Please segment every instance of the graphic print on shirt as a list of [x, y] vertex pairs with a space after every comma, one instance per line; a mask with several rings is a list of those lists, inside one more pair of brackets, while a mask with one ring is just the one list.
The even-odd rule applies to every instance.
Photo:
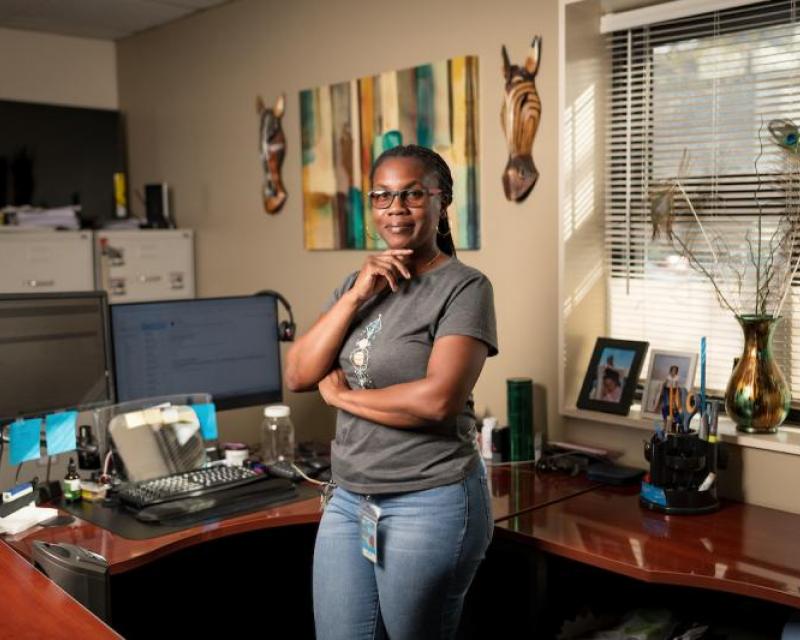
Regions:
[[380, 332], [382, 327], [381, 320], [382, 314], [379, 314], [377, 318], [369, 323], [361, 333], [363, 337], [357, 342], [355, 347], [349, 356], [349, 360], [352, 365], [360, 387], [364, 389], [374, 388], [374, 383], [368, 374], [369, 360], [369, 351], [373, 343], [375, 336]]

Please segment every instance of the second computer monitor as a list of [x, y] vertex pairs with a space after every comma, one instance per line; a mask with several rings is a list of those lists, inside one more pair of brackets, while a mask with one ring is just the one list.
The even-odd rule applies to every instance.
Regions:
[[115, 377], [118, 401], [123, 401], [185, 393], [211, 393], [218, 410], [276, 402], [282, 400], [282, 383], [275, 297], [263, 295], [114, 305], [111, 309]]
[[65, 409], [86, 409], [113, 402], [110, 348], [108, 341], [108, 306], [105, 292], [77, 292], [73, 293], [25, 294], [0, 294], [0, 366], [2, 370], [0, 381], [0, 420], [34, 416]]

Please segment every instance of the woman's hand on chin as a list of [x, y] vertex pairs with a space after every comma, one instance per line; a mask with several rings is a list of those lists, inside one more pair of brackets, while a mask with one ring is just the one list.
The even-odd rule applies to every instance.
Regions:
[[387, 288], [397, 291], [400, 280], [411, 278], [411, 273], [406, 263], [414, 252], [410, 249], [389, 249], [379, 254], [371, 255], [367, 257], [352, 288], [348, 293], [354, 296], [359, 304], [364, 302]]
[[338, 399], [341, 392], [350, 388], [348, 384], [344, 371], [338, 368], [333, 370], [328, 374], [319, 382], [318, 389], [324, 400], [329, 406], [338, 407]]

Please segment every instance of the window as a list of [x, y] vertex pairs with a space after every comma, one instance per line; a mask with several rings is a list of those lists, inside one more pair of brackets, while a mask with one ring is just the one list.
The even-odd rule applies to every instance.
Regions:
[[[708, 337], [708, 386], [724, 392], [734, 360], [741, 352], [741, 331], [731, 310], [722, 308], [708, 279], [693, 270], [662, 231], [654, 237], [651, 215], [651, 198], [673, 202], [675, 227], [696, 254], [711, 261], [713, 255], [730, 261], [731, 268], [720, 267], [716, 280], [726, 297], [739, 299], [735, 291], [752, 292], [755, 275], [746, 240], [757, 250], [759, 217], [762, 228], [762, 251], [767, 252], [767, 242], [788, 199], [797, 202], [797, 185], [785, 180], [784, 153], [771, 142], [767, 124], [774, 119], [791, 119], [800, 125], [800, 31], [796, 3], [776, 0], [608, 34], [611, 69], [607, 126], [605, 255], [608, 277], [609, 335], [629, 339], [646, 339], [654, 348], [698, 352], [701, 335]], [[800, 398], [800, 287], [792, 287], [782, 308], [783, 321], [775, 335], [775, 353], [796, 398]], [[712, 242], [699, 232], [693, 213], [673, 182], [678, 176]], [[742, 313], [754, 313], [755, 297], [746, 294], [740, 299]]]

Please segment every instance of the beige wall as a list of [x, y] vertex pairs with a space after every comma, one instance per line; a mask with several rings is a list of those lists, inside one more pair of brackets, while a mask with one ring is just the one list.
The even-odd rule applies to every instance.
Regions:
[[[309, 326], [332, 289], [364, 260], [363, 252], [308, 252], [303, 249], [301, 205], [299, 90], [469, 53], [480, 56], [481, 213], [482, 250], [462, 253], [462, 260], [484, 271], [495, 285], [501, 355], [489, 361], [475, 391], [477, 406], [505, 418], [505, 378], [530, 375], [539, 385], [537, 398], [551, 425], [556, 420], [557, 286], [557, 1], [505, 1], [501, 7], [483, 0], [411, 1], [403, 3], [346, 0], [337, 2], [241, 0], [118, 42], [119, 105], [127, 117], [131, 184], [134, 189], [149, 181], [166, 181], [173, 186], [177, 223], [197, 230], [197, 275], [200, 295], [248, 293], [263, 288], [277, 288], [292, 301], [301, 331]], [[521, 205], [505, 201], [500, 180], [507, 156], [498, 118], [503, 90], [500, 47], [506, 43], [514, 61], [520, 63], [536, 33], [543, 35], [542, 63], [537, 83], [543, 103], [543, 118], [533, 154], [542, 176], [532, 195]], [[259, 197], [261, 180], [257, 148], [256, 94], [271, 103], [280, 92], [287, 93], [287, 110], [283, 123], [289, 146], [283, 173], [290, 197], [280, 215], [264, 215]], [[315, 394], [288, 395], [301, 437], [329, 437], [333, 419]], [[223, 436], [254, 439], [259, 417], [256, 410], [243, 410], [233, 415], [222, 414]]]
[[116, 53], [114, 42], [0, 28], [0, 99], [113, 109], [117, 108]]
[[[179, 224], [197, 229], [199, 293], [203, 295], [246, 293], [265, 287], [281, 289], [293, 303], [301, 330], [309, 325], [332, 288], [364, 258], [359, 252], [306, 252], [302, 247], [298, 96], [300, 89], [464, 54], [480, 55], [480, 94], [482, 250], [462, 253], [462, 260], [485, 271], [494, 282], [502, 355], [489, 361], [476, 390], [476, 403], [505, 419], [505, 377], [528, 375], [538, 381], [539, 417], [546, 413], [550, 435], [562, 435], [557, 410], [558, 331], [557, 70], [557, 0], [509, 1], [499, 7], [480, 1], [407, 2], [398, 21], [396, 5], [380, 1], [321, 3], [304, 0], [277, 6], [264, 0], [241, 0], [117, 43], [117, 70], [113, 43], [0, 29], [0, 98], [116, 108], [119, 77], [119, 106], [129, 118], [130, 180], [134, 189], [149, 181], [164, 180], [172, 185]], [[505, 201], [499, 180], [506, 158], [498, 115], [502, 89], [499, 48], [505, 42], [516, 62], [524, 56], [532, 34], [543, 34], [542, 64], [537, 83], [543, 103], [543, 119], [533, 153], [542, 178], [527, 201], [520, 206]], [[800, 512], [799, 494], [788, 489], [796, 484], [798, 457], [732, 446], [732, 469], [721, 477], [725, 494], [757, 503]], [[255, 96], [261, 93], [268, 102], [283, 90], [289, 99], [284, 124], [290, 147], [283, 172], [291, 198], [279, 216], [267, 217], [261, 209]], [[567, 418], [563, 427], [565, 437], [624, 451], [623, 463], [643, 466], [641, 430]], [[289, 395], [301, 438], [325, 438], [332, 433], [332, 417], [315, 394]], [[257, 409], [222, 414], [222, 437], [255, 440], [259, 421]], [[603, 304], [589, 298], [604, 295], [593, 289], [565, 338], [599, 322]], [[576, 80], [565, 96], [570, 103], [580, 97], [586, 58], [578, 46], [567, 79]], [[581, 272], [565, 277], [565, 291], [579, 288]], [[44, 471], [31, 464], [24, 477]], [[569, 246], [585, 247], [577, 233]], [[573, 12], [594, 10], [575, 6]]]
[[[538, 418], [547, 420], [550, 436], [563, 435], [558, 412], [558, 225], [557, 170], [558, 0], [508, 1], [502, 7], [481, 1], [406, 2], [399, 21], [395, 4], [349, 0], [322, 4], [304, 0], [280, 6], [260, 0], [240, 0], [180, 22], [121, 41], [118, 47], [120, 106], [128, 120], [131, 184], [136, 188], [149, 181], [164, 180], [173, 186], [178, 222], [197, 230], [198, 281], [200, 295], [247, 293], [266, 287], [282, 290], [293, 303], [301, 330], [309, 326], [331, 289], [364, 258], [359, 252], [308, 252], [303, 249], [300, 182], [298, 90], [468, 53], [480, 56], [480, 105], [482, 250], [462, 253], [462, 259], [488, 273], [495, 287], [502, 355], [489, 361], [476, 389], [477, 405], [505, 419], [505, 378], [527, 374], [537, 382]], [[577, 32], [567, 52], [565, 107], [572, 104], [574, 117], [595, 122], [594, 148], [585, 154], [574, 144], [571, 165], [576, 173], [564, 185], [579, 206], [564, 209], [565, 259], [574, 262], [563, 274], [564, 294], [573, 300], [563, 334], [569, 354], [587, 354], [603, 324], [604, 294], [602, 284], [591, 275], [602, 257], [595, 240], [602, 199], [602, 88], [599, 83], [593, 109], [586, 106], [586, 88], [602, 75], [593, 58], [603, 47]], [[497, 115], [503, 89], [498, 48], [505, 42], [518, 62], [535, 33], [543, 34], [542, 63], [537, 83], [543, 103], [543, 119], [533, 152], [542, 177], [528, 200], [519, 206], [505, 201], [499, 179], [507, 157]], [[796, 456], [732, 447], [732, 469], [722, 477], [724, 494], [761, 504], [800, 512], [797, 497], [784, 489], [798, 465]], [[269, 103], [283, 90], [289, 103], [283, 124], [290, 146], [283, 171], [290, 199], [281, 214], [268, 218], [261, 209], [255, 96], [260, 93]], [[641, 431], [568, 418], [562, 427], [565, 437], [624, 451], [623, 463], [644, 467]], [[288, 395], [301, 438], [328, 438], [334, 421], [316, 394]], [[259, 411], [252, 409], [222, 415], [222, 437], [256, 440]], [[594, 214], [584, 218], [586, 176], [594, 172], [595, 187], [588, 200], [595, 203]], [[571, 15], [597, 20], [597, 3], [571, 6]], [[583, 377], [574, 357], [565, 370], [574, 384]], [[569, 387], [564, 403], [573, 406], [576, 389]]]

